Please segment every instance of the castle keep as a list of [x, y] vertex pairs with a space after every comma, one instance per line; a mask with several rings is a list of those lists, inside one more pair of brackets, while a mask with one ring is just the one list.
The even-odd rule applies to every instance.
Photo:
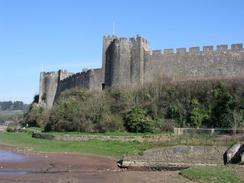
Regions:
[[244, 50], [242, 44], [232, 44], [230, 48], [226, 45], [219, 45], [214, 48], [214, 46], [194, 47], [188, 49], [184, 48], [171, 49], [157, 50], [151, 50], [148, 41], [142, 37], [138, 36], [131, 38], [123, 38], [115, 36], [104, 36], [103, 40], [102, 61], [102, 68], [98, 69], [93, 69], [78, 73], [68, 73], [70, 72], [60, 70], [56, 72], [41, 72], [40, 77], [39, 103], [46, 105], [46, 107], [51, 108], [53, 104], [62, 91], [76, 87], [90, 89], [96, 89], [100, 90], [105, 87], [142, 85], [153, 81], [168, 80], [175, 80], [177, 81], [199, 79], [197, 80], [210, 79], [216, 79], [220, 78], [227, 79], [231, 78], [244, 77]]

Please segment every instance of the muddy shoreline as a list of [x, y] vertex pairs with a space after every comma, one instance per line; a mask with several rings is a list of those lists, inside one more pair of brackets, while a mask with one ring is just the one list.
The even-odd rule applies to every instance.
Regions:
[[26, 161], [0, 161], [0, 183], [14, 183], [18, 182], [27, 183], [33, 182], [42, 183], [59, 183], [70, 182], [74, 183], [83, 182], [93, 183], [98, 182], [106, 182], [110, 183], [115, 182], [164, 182], [181, 183], [190, 182], [190, 181], [182, 177], [175, 171], [146, 172], [144, 171], [124, 171], [117, 167], [116, 160], [111, 158], [91, 155], [84, 155], [72, 153], [52, 153], [34, 152], [30, 149], [26, 149], [14, 146], [2, 145], [0, 143], [0, 150], [3, 150], [17, 153], [26, 157]]

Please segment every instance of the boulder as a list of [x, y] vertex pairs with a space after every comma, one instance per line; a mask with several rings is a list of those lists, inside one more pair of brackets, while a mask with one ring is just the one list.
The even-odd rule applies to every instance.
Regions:
[[54, 136], [49, 134], [47, 134], [36, 132], [32, 132], [32, 138], [38, 138], [48, 140], [53, 140], [54, 138]]
[[231, 147], [227, 149], [223, 155], [224, 164], [233, 164], [240, 163], [242, 160], [242, 154], [244, 154], [244, 142], [243, 144], [239, 143], [237, 143], [231, 146]]
[[241, 164], [244, 164], [244, 151], [241, 155]]

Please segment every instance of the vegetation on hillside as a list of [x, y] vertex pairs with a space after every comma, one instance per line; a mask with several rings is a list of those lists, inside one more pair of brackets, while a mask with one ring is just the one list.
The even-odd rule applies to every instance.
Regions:
[[93, 132], [123, 131], [136, 132], [151, 132], [172, 130], [174, 126], [185, 127], [208, 127], [231, 128], [244, 127], [244, 84], [243, 80], [229, 80], [225, 81], [191, 81], [178, 83], [156, 84], [145, 85], [141, 87], [131, 89], [125, 88], [111, 88], [104, 91], [86, 91], [82, 89], [72, 89], [63, 92], [54, 106], [49, 112], [37, 105], [32, 105], [26, 116], [26, 122], [32, 126], [44, 126], [46, 131], [70, 131]]
[[32, 103], [28, 109], [28, 110], [24, 115], [24, 121], [23, 119], [22, 124], [23, 126], [34, 127], [39, 127], [44, 128], [46, 123], [48, 122], [49, 118], [49, 110], [43, 107], [38, 104], [39, 99], [39, 95], [35, 95]]

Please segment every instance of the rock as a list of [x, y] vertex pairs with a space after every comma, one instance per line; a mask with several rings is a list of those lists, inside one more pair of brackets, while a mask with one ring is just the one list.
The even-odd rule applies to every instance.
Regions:
[[239, 143], [232, 145], [231, 147], [227, 149], [223, 155], [224, 164], [233, 164], [240, 163], [242, 160], [242, 154], [244, 154], [244, 142], [243, 144]]
[[33, 138], [37, 138], [49, 140], [53, 140], [54, 138], [54, 136], [53, 135], [36, 132], [33, 132], [32, 135]]
[[244, 164], [244, 151], [241, 155], [241, 164]]

